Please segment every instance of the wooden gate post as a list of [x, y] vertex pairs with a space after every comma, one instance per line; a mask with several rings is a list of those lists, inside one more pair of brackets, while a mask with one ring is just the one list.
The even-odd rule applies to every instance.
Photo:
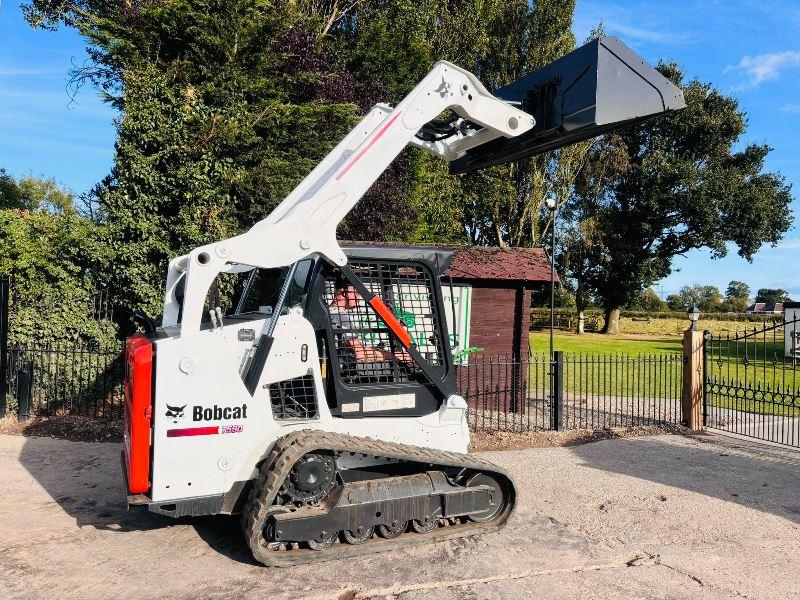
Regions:
[[703, 358], [704, 346], [704, 332], [689, 327], [684, 333], [683, 340], [683, 380], [681, 406], [682, 410], [682, 423], [691, 430], [701, 430], [703, 425], [702, 414], [704, 375], [704, 362]]

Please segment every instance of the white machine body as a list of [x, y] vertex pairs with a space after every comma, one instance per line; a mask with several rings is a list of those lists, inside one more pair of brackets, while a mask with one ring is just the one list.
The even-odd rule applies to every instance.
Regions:
[[[230, 322], [220, 312], [211, 315], [212, 327], [202, 324], [209, 288], [220, 274], [287, 267], [305, 259], [325, 260], [334, 265], [345, 265], [348, 259], [336, 239], [336, 227], [382, 172], [409, 143], [452, 161], [468, 149], [500, 137], [512, 138], [533, 128], [533, 116], [491, 95], [471, 73], [442, 60], [396, 108], [377, 104], [361, 121], [269, 215], [244, 234], [203, 246], [172, 260], [169, 265], [162, 322], [152, 343], [152, 398], [149, 488], [130, 486], [129, 492], [145, 494], [149, 502], [161, 504], [228, 494], [236, 484], [253, 479], [276, 440], [294, 430], [310, 428], [464, 453], [469, 442], [465, 400], [453, 394], [443, 399], [438, 410], [419, 416], [345, 418], [333, 416], [326, 400], [317, 340], [312, 326], [301, 309], [254, 320]], [[268, 389], [271, 383], [308, 375], [312, 376], [319, 409], [314, 419], [277, 421], [273, 416]], [[422, 127], [448, 109], [471, 124], [445, 140], [427, 142], [415, 137]], [[267, 332], [274, 340], [252, 394], [243, 381], [242, 371], [255, 340]], [[373, 400], [401, 410], [408, 399], [406, 394], [384, 395]], [[128, 453], [133, 442], [125, 438]]]

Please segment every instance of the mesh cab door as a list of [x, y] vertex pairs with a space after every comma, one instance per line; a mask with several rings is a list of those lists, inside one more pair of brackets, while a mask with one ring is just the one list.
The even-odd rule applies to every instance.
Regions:
[[[383, 416], [418, 416], [437, 411], [442, 398], [441, 387], [451, 385], [454, 376], [443, 315], [441, 293], [429, 267], [421, 262], [358, 259], [349, 263], [349, 268], [370, 294], [374, 294], [378, 301], [365, 299], [336, 268], [329, 266], [321, 271], [315, 282], [313, 294], [316, 320], [319, 325], [320, 355], [324, 357], [328, 403], [334, 415], [344, 417]], [[426, 373], [404, 347], [409, 341], [427, 364]], [[397, 327], [398, 320], [401, 328], [398, 336]]]

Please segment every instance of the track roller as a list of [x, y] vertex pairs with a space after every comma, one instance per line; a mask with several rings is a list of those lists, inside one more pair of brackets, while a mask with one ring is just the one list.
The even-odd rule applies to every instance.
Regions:
[[358, 545], [366, 543], [370, 539], [372, 538], [374, 531], [374, 527], [360, 527], [359, 530], [355, 531], [346, 530], [342, 531], [342, 537], [345, 542], [352, 545]]
[[396, 521], [391, 524], [387, 525], [382, 524], [377, 526], [376, 530], [379, 536], [386, 539], [393, 539], [398, 537], [404, 533], [408, 526], [408, 522], [404, 521], [398, 522]]
[[424, 534], [430, 533], [435, 530], [438, 526], [438, 519], [427, 517], [424, 519], [415, 519], [411, 521], [411, 527], [413, 531], [417, 533]]

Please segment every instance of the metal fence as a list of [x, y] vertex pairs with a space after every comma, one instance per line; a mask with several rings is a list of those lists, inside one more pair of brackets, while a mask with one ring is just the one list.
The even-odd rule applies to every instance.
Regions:
[[468, 418], [472, 429], [522, 432], [554, 428], [550, 391], [550, 361], [545, 355], [533, 355], [522, 361], [506, 356], [477, 356], [473, 355], [466, 366], [458, 367], [458, 389], [469, 405]]
[[[630, 356], [603, 354], [565, 354], [557, 351], [553, 362], [544, 354], [532, 355], [523, 360], [500, 356], [470, 356], [469, 365], [458, 367], [458, 388], [469, 404], [468, 418], [472, 429], [522, 432], [541, 430], [586, 429], [680, 423], [681, 417], [680, 404], [683, 360], [680, 354]], [[23, 418], [32, 415], [76, 414], [97, 418], [120, 419], [123, 408], [122, 383], [124, 372], [122, 343], [101, 349], [70, 342], [47, 346], [12, 346], [7, 351], [6, 381], [8, 406]]]
[[683, 358], [680, 353], [629, 356], [612, 354], [586, 355], [565, 355], [563, 359], [563, 382], [564, 427], [571, 429], [590, 429], [616, 427], [673, 424], [679, 424], [681, 420], [681, 397]]
[[5, 377], [7, 391], [6, 398], [9, 410], [15, 410], [22, 419], [31, 415], [48, 416], [67, 413], [97, 418], [118, 419], [122, 418], [123, 402], [123, 346], [119, 344], [104, 348], [96, 348], [74, 343], [66, 343], [43, 346], [13, 346], [8, 348], [7, 357], [8, 361]]
[[523, 432], [536, 430], [593, 429], [653, 425], [680, 424], [683, 357], [680, 353], [631, 356], [611, 354], [567, 354], [556, 352], [552, 364], [546, 355], [533, 355], [524, 360], [517, 360], [507, 357], [471, 357], [468, 365], [459, 367], [459, 391], [466, 398], [470, 408], [468, 415], [472, 428], [478, 430]]
[[789, 446], [800, 447], [800, 359], [800, 319], [751, 326], [738, 332], [715, 333], [704, 332], [703, 424], [710, 428]]

